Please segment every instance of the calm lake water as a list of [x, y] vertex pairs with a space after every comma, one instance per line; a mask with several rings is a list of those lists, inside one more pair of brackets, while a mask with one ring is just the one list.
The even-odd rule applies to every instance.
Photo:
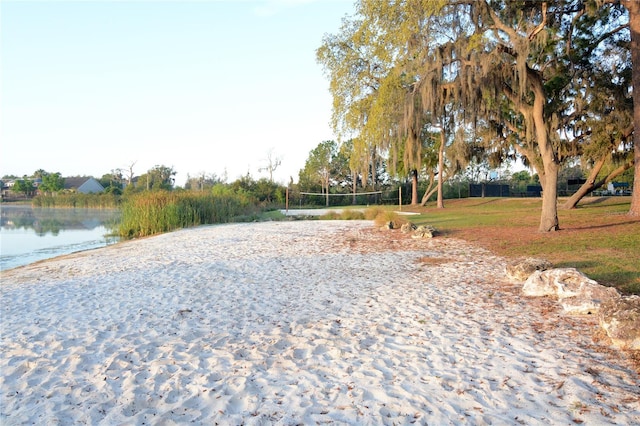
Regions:
[[13, 205], [1, 204], [0, 209], [0, 270], [4, 270], [65, 254], [101, 247], [117, 242], [119, 238], [112, 236], [108, 236], [119, 219], [119, 211], [107, 209], [38, 208], [22, 205]]

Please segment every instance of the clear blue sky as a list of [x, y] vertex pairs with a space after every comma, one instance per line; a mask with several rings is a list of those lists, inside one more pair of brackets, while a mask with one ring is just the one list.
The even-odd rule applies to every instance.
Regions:
[[344, 16], [353, 12], [353, 0], [98, 1], [32, 1], [4, 0], [0, 2], [1, 70], [0, 175], [29, 175], [38, 169], [70, 175], [92, 175], [98, 178], [116, 168], [126, 168], [135, 161], [134, 172], [138, 176], [157, 164], [173, 167], [178, 173], [175, 184], [183, 186], [188, 174], [214, 173], [220, 176], [226, 171], [229, 182], [248, 172], [256, 179], [269, 176], [257, 170], [267, 165], [268, 152], [283, 159], [273, 178], [282, 183], [297, 179], [310, 150], [323, 140], [336, 139], [329, 124], [332, 102], [321, 66], [315, 62], [315, 50], [321, 45], [323, 34], [337, 32]]

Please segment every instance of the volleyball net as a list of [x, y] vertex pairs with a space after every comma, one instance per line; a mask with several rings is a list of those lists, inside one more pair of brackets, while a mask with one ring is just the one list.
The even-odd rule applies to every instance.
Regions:
[[350, 193], [319, 193], [303, 192], [299, 192], [299, 194], [303, 195], [320, 196], [325, 197], [328, 195], [329, 197], [336, 196], [351, 196], [351, 197], [355, 196], [368, 195], [377, 194], [381, 194], [384, 192], [382, 191], [372, 191], [372, 192]]
[[327, 199], [329, 199], [329, 205], [343, 205], [350, 204], [355, 200], [354, 204], [388, 204], [397, 203], [399, 199], [399, 195], [397, 190], [388, 190], [384, 191], [380, 190], [378, 191], [339, 193], [323, 193], [300, 191], [289, 195], [297, 198], [296, 202], [302, 204], [308, 203], [313, 204], [320, 204], [324, 205]]

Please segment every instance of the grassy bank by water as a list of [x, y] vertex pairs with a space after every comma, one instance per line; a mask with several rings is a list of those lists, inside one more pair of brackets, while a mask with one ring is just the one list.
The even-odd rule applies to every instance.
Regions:
[[541, 199], [472, 198], [456, 200], [445, 200], [445, 209], [438, 209], [433, 206], [422, 208], [403, 208], [420, 214], [410, 218], [413, 223], [433, 225], [445, 235], [464, 239], [484, 247], [499, 255], [511, 258], [526, 256], [545, 258], [558, 267], [574, 267], [601, 284], [615, 287], [625, 294], [640, 294], [640, 219], [627, 216], [630, 204], [630, 197], [591, 197], [583, 200], [576, 210], [559, 210], [560, 232], [542, 233], [537, 231], [541, 209]]
[[247, 214], [253, 205], [247, 197], [240, 195], [232, 194], [216, 196], [208, 194], [189, 192], [161, 192], [147, 192], [127, 197], [122, 205], [122, 217], [118, 232], [121, 237], [130, 238], [147, 236], [182, 228], [207, 224], [231, 222], [234, 218]]

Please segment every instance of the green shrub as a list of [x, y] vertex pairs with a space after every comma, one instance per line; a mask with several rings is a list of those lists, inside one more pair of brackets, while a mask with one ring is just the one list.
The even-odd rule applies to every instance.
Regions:
[[339, 212], [335, 211], [330, 211], [319, 217], [322, 220], [338, 220], [341, 218]]
[[363, 220], [365, 219], [365, 215], [362, 211], [358, 210], [350, 209], [345, 209], [340, 216], [341, 219], [346, 220]]
[[385, 211], [385, 210], [378, 207], [372, 207], [374, 208], [369, 208], [365, 210], [364, 214], [364, 218], [367, 220], [375, 220], [381, 213]]
[[403, 224], [407, 222], [406, 218], [397, 214], [396, 212], [388, 210], [383, 210], [378, 213], [379, 214], [375, 217], [374, 222], [376, 226], [383, 226], [389, 222], [393, 222], [394, 226], [398, 228]]

